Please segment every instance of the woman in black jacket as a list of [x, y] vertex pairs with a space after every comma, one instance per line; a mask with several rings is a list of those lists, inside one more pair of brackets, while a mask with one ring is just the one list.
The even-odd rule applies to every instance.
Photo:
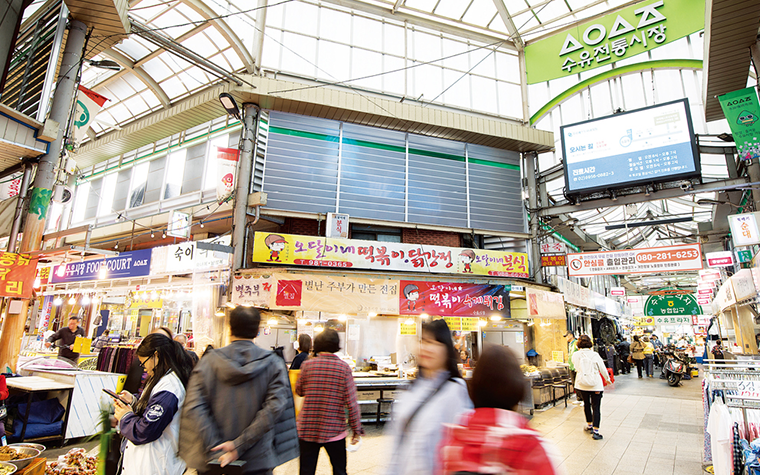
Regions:
[[312, 341], [310, 336], [306, 334], [301, 334], [298, 339], [298, 343], [299, 347], [298, 349], [299, 353], [293, 360], [290, 367], [291, 370], [299, 370], [302, 364], [307, 360], [312, 347]]

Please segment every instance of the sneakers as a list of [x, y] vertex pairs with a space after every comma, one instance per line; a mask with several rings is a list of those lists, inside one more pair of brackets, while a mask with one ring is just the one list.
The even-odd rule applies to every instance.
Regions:
[[583, 405], [583, 401], [579, 400], [577, 400], [570, 402], [573, 404], [582, 407]]
[[593, 427], [587, 426], [585, 428], [584, 426], [584, 431], [591, 432], [593, 432]]
[[596, 432], [592, 434], [592, 438], [595, 440], [599, 440], [603, 439], [603, 436], [597, 432]]

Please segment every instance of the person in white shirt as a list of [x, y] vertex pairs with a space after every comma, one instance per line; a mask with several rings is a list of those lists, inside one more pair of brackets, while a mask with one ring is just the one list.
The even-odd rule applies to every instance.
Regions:
[[610, 380], [607, 369], [599, 354], [592, 350], [592, 343], [589, 335], [582, 335], [577, 342], [578, 351], [573, 354], [572, 361], [577, 373], [575, 386], [583, 401], [587, 426], [585, 430], [592, 433], [593, 439], [600, 440], [604, 438], [599, 432], [601, 417], [600, 407], [604, 389], [603, 377], [610, 385]]

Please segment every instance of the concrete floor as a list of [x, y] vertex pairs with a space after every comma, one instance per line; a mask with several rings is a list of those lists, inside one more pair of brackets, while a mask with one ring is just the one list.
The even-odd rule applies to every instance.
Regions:
[[[583, 408], [570, 404], [565, 409], [564, 404], [535, 412], [530, 424], [557, 446], [564, 459], [562, 467], [567, 475], [627, 475], [631, 474], [682, 475], [699, 475], [703, 473], [702, 465], [703, 410], [701, 400], [701, 379], [684, 381], [680, 387], [672, 388], [662, 379], [639, 379], [635, 374], [618, 376], [614, 385], [606, 389], [602, 404], [602, 419], [600, 433], [604, 434], [604, 440], [596, 441], [582, 430], [585, 423]], [[348, 473], [352, 475], [383, 475], [390, 454], [389, 439], [378, 429], [370, 424], [364, 427], [367, 434], [359, 451], [348, 454]], [[328, 475], [332, 473], [327, 454], [322, 450], [316, 475]], [[275, 475], [290, 475], [298, 473], [298, 460], [274, 469]]]

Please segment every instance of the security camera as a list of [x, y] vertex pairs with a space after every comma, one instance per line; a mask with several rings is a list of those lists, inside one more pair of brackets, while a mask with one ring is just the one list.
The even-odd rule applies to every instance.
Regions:
[[680, 188], [684, 191], [688, 191], [692, 189], [692, 183], [689, 181], [683, 181], [679, 183]]

